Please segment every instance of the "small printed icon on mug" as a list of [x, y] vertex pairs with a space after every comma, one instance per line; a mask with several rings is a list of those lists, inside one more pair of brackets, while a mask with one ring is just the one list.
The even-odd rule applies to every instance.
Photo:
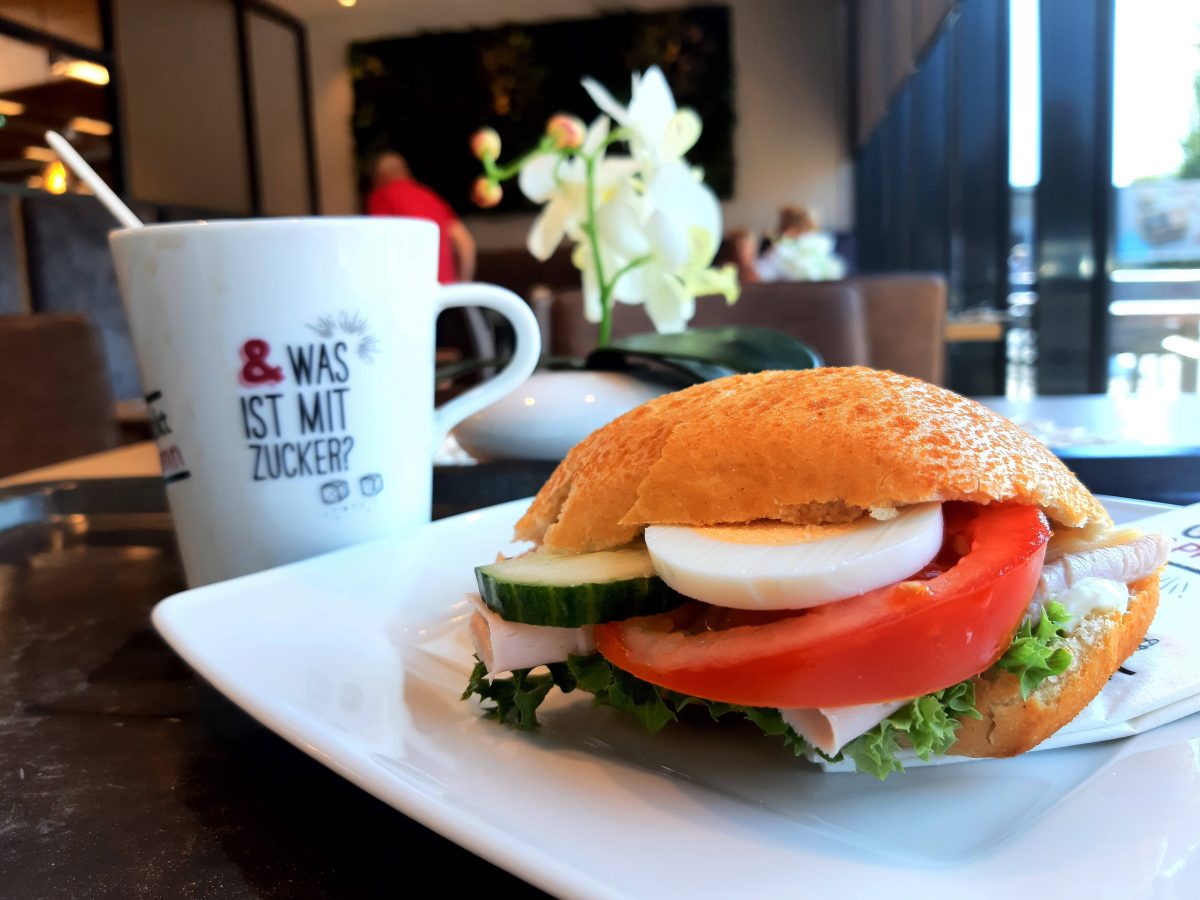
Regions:
[[359, 482], [360, 491], [364, 497], [371, 497], [380, 493], [383, 489], [383, 478], [381, 474], [374, 473], [360, 477]]
[[348, 482], [342, 478], [321, 484], [320, 493], [322, 501], [326, 504], [336, 504], [346, 499], [350, 494], [350, 487]]

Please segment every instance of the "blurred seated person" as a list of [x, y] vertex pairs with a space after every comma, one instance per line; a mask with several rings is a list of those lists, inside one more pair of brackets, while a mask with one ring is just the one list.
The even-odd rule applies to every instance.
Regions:
[[833, 235], [820, 231], [815, 213], [806, 207], [786, 206], [780, 209], [777, 237], [753, 265], [754, 281], [803, 281], [836, 280], [846, 276], [845, 262], [834, 252], [835, 242]]
[[741, 283], [750, 283], [759, 281], [756, 267], [760, 244], [760, 238], [756, 233], [743, 229], [736, 229], [728, 234], [717, 257], [714, 261], [714, 265], [735, 264]]
[[476, 244], [471, 234], [446, 201], [430, 188], [414, 179], [405, 158], [399, 153], [388, 151], [378, 156], [372, 166], [372, 189], [367, 199], [367, 214], [372, 215], [404, 216], [431, 220], [437, 224], [440, 234], [438, 280], [444, 284], [460, 281], [470, 281], [474, 276], [476, 261]]

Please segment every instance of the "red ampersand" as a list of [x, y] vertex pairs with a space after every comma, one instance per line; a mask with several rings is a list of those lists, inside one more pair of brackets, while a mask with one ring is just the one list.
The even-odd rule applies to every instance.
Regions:
[[267, 357], [270, 351], [270, 346], [266, 341], [259, 339], [252, 339], [245, 342], [240, 352], [244, 362], [240, 374], [240, 380], [243, 385], [259, 385], [263, 384], [274, 385], [284, 381], [283, 369], [279, 366], [273, 366], [268, 363]]

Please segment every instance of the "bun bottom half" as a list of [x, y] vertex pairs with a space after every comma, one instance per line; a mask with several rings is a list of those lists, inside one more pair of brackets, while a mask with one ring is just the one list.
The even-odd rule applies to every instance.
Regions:
[[1071, 722], [1103, 688], [1118, 667], [1139, 647], [1154, 617], [1159, 601], [1159, 577], [1158, 573], [1130, 584], [1131, 598], [1127, 611], [1092, 614], [1085, 618], [1065, 644], [1074, 657], [1071, 666], [1061, 675], [1046, 681], [1025, 700], [1021, 700], [1018, 677], [1006, 672], [986, 673], [975, 678], [976, 706], [983, 718], [964, 720], [949, 754], [973, 757], [1009, 757], [1028, 751]]

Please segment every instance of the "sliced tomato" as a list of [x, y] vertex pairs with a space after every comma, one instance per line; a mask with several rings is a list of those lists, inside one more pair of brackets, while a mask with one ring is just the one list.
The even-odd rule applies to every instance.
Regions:
[[616, 666], [664, 688], [717, 701], [763, 707], [834, 707], [887, 701], [929, 694], [977, 674], [993, 664], [1008, 646], [1036, 587], [1051, 531], [1042, 513], [1034, 507], [945, 504], [945, 543], [940, 557], [915, 577], [860, 596], [798, 612], [749, 613], [692, 603], [668, 613], [595, 626], [598, 650]]

